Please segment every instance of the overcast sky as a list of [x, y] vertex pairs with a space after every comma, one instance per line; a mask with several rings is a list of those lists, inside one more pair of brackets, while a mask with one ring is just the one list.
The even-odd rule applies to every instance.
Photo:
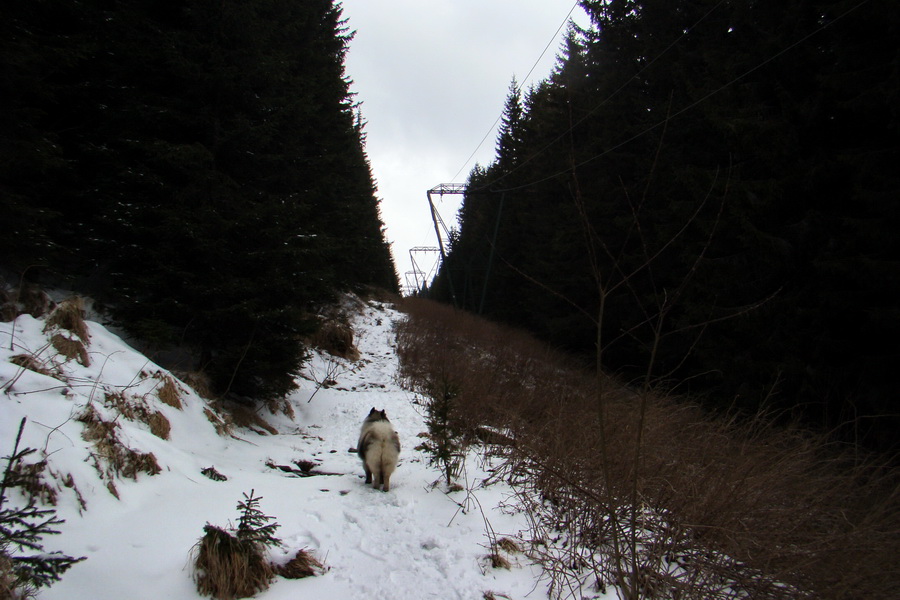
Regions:
[[[355, 34], [345, 63], [366, 122], [367, 151], [378, 188], [382, 214], [402, 285], [412, 281], [409, 248], [437, 245], [425, 192], [442, 183], [464, 183], [475, 162], [486, 165], [494, 159], [496, 132], [494, 128], [470, 161], [470, 157], [501, 114], [513, 75], [525, 88], [551, 74], [566, 28], [569, 13], [582, 25], [587, 18], [572, 0], [342, 0], [343, 14]], [[444, 196], [438, 207], [447, 225], [455, 224], [460, 196]], [[437, 258], [434, 254], [416, 254], [417, 266], [428, 272]], [[534, 65], [549, 43], [543, 58]]]

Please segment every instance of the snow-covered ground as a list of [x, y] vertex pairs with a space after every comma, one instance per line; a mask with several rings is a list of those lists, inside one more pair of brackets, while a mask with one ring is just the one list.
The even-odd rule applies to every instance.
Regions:
[[[297, 580], [276, 579], [269, 589], [255, 596], [262, 599], [483, 599], [489, 591], [497, 598], [538, 599], [549, 597], [540, 569], [521, 554], [511, 555], [512, 569], [494, 569], [486, 560], [491, 536], [513, 538], [528, 528], [524, 516], [510, 509], [513, 492], [503, 481], [483, 485], [491, 467], [475, 454], [468, 459], [464, 484], [470, 489], [447, 494], [433, 484], [441, 475], [416, 448], [426, 426], [412, 395], [395, 383], [398, 366], [392, 324], [402, 316], [388, 305], [369, 303], [353, 320], [360, 361], [351, 362], [315, 354], [290, 401], [294, 416], [261, 414], [279, 433], [274, 436], [239, 427], [230, 436], [217, 434], [205, 411], [207, 402], [181, 385], [181, 409], [165, 404], [157, 397], [167, 374], [102, 326], [90, 322], [89, 366], [62, 359], [48, 343], [51, 332], [43, 332], [45, 321], [22, 315], [14, 323], [0, 323], [0, 456], [10, 455], [21, 418], [28, 417], [22, 444], [48, 456], [50, 475], [44, 480], [58, 490], [59, 535], [44, 537], [44, 548], [86, 558], [38, 596], [50, 600], [166, 600], [199, 598], [192, 576], [190, 554], [206, 523], [226, 527], [237, 523], [236, 503], [252, 490], [261, 498], [260, 509], [276, 519], [285, 557], [303, 548], [311, 550], [329, 569], [321, 576]], [[96, 466], [97, 448], [83, 438], [84, 424], [75, 419], [91, 404], [103, 420], [117, 422], [116, 434], [122, 444], [139, 453], [153, 453], [162, 471], [157, 475], [139, 474], [137, 481], [122, 477], [113, 480], [118, 499], [109, 491]], [[364, 486], [360, 461], [349, 449], [355, 446], [361, 421], [372, 407], [386, 410], [404, 446], [388, 494]], [[172, 426], [167, 441], [158, 436], [139, 418], [130, 420], [107, 406], [117, 393], [147, 414], [160, 411]], [[11, 355], [31, 355], [58, 377], [27, 371], [9, 362]], [[294, 461], [312, 461], [323, 475], [300, 477], [266, 465], [296, 466]], [[228, 479], [214, 482], [200, 473], [210, 466]], [[325, 388], [315, 382], [331, 376], [338, 384]], [[74, 488], [62, 484], [70, 474]]]

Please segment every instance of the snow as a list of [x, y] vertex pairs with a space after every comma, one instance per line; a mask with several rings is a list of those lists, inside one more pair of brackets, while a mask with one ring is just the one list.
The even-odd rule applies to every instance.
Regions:
[[[492, 536], [515, 538], [528, 529], [525, 516], [515, 509], [513, 489], [491, 477], [491, 462], [473, 452], [467, 457], [462, 491], [446, 493], [438, 472], [416, 448], [426, 427], [414, 395], [398, 386], [393, 324], [403, 316], [390, 306], [371, 301], [353, 319], [360, 360], [353, 362], [315, 353], [289, 400], [294, 415], [259, 413], [279, 434], [262, 434], [260, 428], [235, 428], [230, 436], [219, 435], [205, 413], [208, 403], [181, 384], [181, 409], [163, 403], [157, 396], [167, 373], [97, 322], [90, 322], [89, 367], [56, 355], [44, 330], [45, 321], [21, 315], [12, 323], [0, 323], [0, 455], [10, 455], [21, 418], [28, 417], [21, 445], [46, 454], [50, 473], [44, 480], [58, 490], [57, 513], [64, 520], [58, 535], [44, 537], [44, 549], [86, 558], [38, 596], [46, 600], [147, 599], [191, 599], [200, 597], [192, 580], [191, 551], [208, 523], [226, 528], [237, 523], [236, 503], [252, 490], [261, 497], [260, 510], [276, 519], [284, 548], [273, 553], [286, 559], [300, 549], [310, 550], [328, 569], [323, 575], [297, 580], [277, 579], [257, 599], [441, 598], [482, 599], [488, 591], [499, 597], [541, 599], [549, 595], [539, 567], [520, 554], [510, 555], [512, 569], [492, 568], [486, 560]], [[85, 425], [76, 419], [89, 404], [107, 421], [116, 421], [119, 441], [136, 452], [153, 454], [162, 470], [158, 475], [139, 474], [136, 481], [120, 476], [113, 480], [118, 499], [110, 492], [95, 466], [97, 449], [82, 437]], [[362, 420], [371, 408], [385, 409], [400, 437], [403, 450], [388, 493], [365, 487], [360, 459], [353, 453]], [[106, 394], [117, 393], [164, 415], [171, 425], [168, 441], [153, 434], [146, 423], [126, 418], [104, 404]], [[56, 378], [17, 367], [8, 358], [22, 354], [34, 355]], [[302, 477], [266, 465], [296, 466], [293, 461], [313, 461], [321, 475]], [[200, 473], [211, 466], [228, 479], [216, 482]], [[75, 488], [61, 483], [70, 474]], [[320, 386], [327, 377], [338, 385]], [[11, 501], [25, 502], [16, 491]]]

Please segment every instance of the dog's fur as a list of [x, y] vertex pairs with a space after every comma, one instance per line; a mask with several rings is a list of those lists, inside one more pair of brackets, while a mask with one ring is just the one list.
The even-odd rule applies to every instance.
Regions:
[[366, 483], [372, 483], [377, 490], [383, 485], [383, 491], [387, 492], [390, 488], [390, 477], [396, 468], [400, 449], [400, 444], [398, 435], [394, 430], [384, 410], [378, 411], [373, 407], [363, 423], [357, 447], [358, 456], [362, 459], [366, 477]]

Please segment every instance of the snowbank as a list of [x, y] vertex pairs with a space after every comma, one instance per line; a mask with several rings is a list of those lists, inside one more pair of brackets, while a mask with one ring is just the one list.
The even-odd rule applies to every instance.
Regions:
[[[315, 354], [289, 401], [294, 416], [261, 414], [278, 432], [276, 436], [238, 427], [229, 435], [219, 435], [207, 402], [99, 324], [88, 323], [87, 361], [64, 359], [49, 341], [55, 330], [45, 331], [45, 321], [22, 315], [13, 323], [0, 323], [0, 454], [9, 455], [21, 418], [28, 417], [22, 445], [37, 449], [49, 462], [44, 481], [57, 490], [57, 515], [66, 520], [59, 535], [44, 539], [45, 548], [87, 558], [39, 596], [49, 600], [197, 598], [188, 557], [206, 522], [222, 527], [236, 523], [236, 503], [252, 490], [261, 498], [260, 509], [277, 520], [285, 559], [302, 547], [313, 552], [329, 569], [321, 576], [299, 580], [277, 579], [258, 599], [435, 598], [483, 599], [488, 592], [508, 598], [547, 598], [547, 588], [539, 581], [540, 569], [513, 552], [511, 570], [492, 568], [486, 558], [491, 538], [514, 537], [528, 528], [522, 516], [506, 507], [513, 492], [501, 482], [483, 486], [491, 467], [472, 455], [466, 465], [467, 490], [447, 494], [432, 485], [441, 476], [414, 447], [425, 426], [411, 395], [395, 383], [397, 368], [392, 325], [401, 315], [388, 306], [372, 302], [364, 307], [353, 322], [360, 359], [353, 361]], [[349, 450], [355, 445], [360, 423], [371, 407], [386, 410], [404, 446], [389, 494], [364, 486], [359, 458]], [[92, 418], [145, 466], [155, 461], [159, 474], [117, 466], [106, 445], [84, 439]], [[200, 473], [210, 466], [228, 479], [218, 482]], [[42, 373], [9, 362], [16, 355], [20, 364], [27, 362]], [[299, 476], [311, 467], [319, 475]]]

